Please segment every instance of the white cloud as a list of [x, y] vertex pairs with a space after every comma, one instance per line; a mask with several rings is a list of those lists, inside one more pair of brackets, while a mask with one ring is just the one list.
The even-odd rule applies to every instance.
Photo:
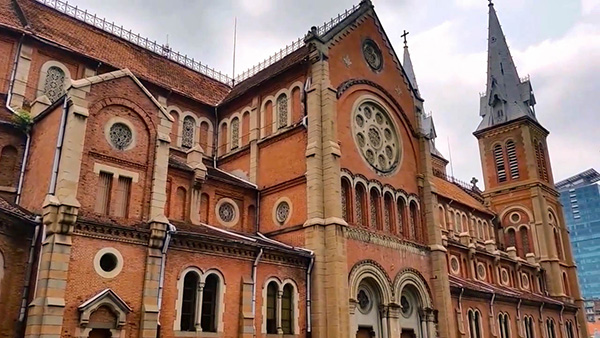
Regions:
[[587, 15], [592, 13], [592, 12], [600, 10], [600, 0], [583, 0], [581, 1], [582, 13], [583, 15]]

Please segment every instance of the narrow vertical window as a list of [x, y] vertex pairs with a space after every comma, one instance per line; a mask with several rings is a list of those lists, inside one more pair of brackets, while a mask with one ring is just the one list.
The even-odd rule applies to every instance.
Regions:
[[415, 202], [413, 200], [410, 204], [410, 215], [409, 234], [409, 238], [415, 240], [413, 239], [418, 239], [417, 236], [417, 231], [419, 219], [418, 216], [418, 208]]
[[123, 176], [119, 176], [118, 181], [116, 195], [116, 202], [115, 216], [120, 217], [128, 217], [129, 207], [130, 194], [131, 188], [132, 178], [127, 177]]
[[356, 189], [356, 224], [360, 226], [368, 226], [367, 217], [367, 211], [366, 206], [367, 208], [366, 192], [364, 186], [361, 184], [357, 184]]
[[216, 314], [218, 298], [218, 293], [219, 277], [213, 273], [206, 278], [205, 283], [203, 290], [201, 313], [201, 327], [203, 332], [216, 332]]
[[516, 151], [515, 143], [511, 140], [506, 143], [507, 154], [511, 179], [515, 180], [519, 178], [519, 174], [518, 161]]
[[495, 161], [498, 180], [500, 182], [505, 182], [506, 180], [506, 175], [505, 164], [502, 146], [497, 144], [494, 148], [494, 155]]
[[562, 245], [561, 243], [559, 234], [557, 229], [555, 227], [554, 232], [554, 237], [557, 254], [558, 258], [562, 260], [564, 258], [563, 254]]
[[227, 151], [227, 143], [228, 127], [226, 123], [222, 123], [221, 126], [221, 130], [219, 138], [220, 142], [219, 147], [219, 154], [221, 155], [226, 153]]
[[575, 338], [573, 328], [573, 323], [571, 321], [567, 321], [566, 326], [567, 338]]
[[238, 147], [239, 145], [239, 133], [240, 131], [239, 118], [235, 117], [231, 122], [231, 148], [234, 149]]
[[542, 168], [540, 152], [539, 144], [538, 144], [537, 140], [534, 140], [534, 145], [535, 155], [537, 167], [538, 177], [541, 179], [543, 179], [543, 175]]
[[521, 257], [525, 258], [528, 253], [532, 252], [530, 246], [529, 237], [529, 233], [528, 228], [524, 227], [523, 225], [519, 231], [523, 256]]
[[105, 215], [108, 215], [110, 207], [110, 201], [113, 175], [112, 173], [100, 172], [99, 177], [97, 193], [95, 212]]
[[9, 145], [2, 148], [0, 155], [0, 186], [12, 186], [15, 184], [15, 180], [17, 168], [18, 154], [17, 149], [14, 147]]
[[209, 198], [208, 194], [204, 193], [202, 193], [200, 203], [200, 222], [207, 224], [208, 223], [209, 203]]
[[281, 316], [281, 320], [282, 330], [284, 334], [293, 334], [293, 288], [290, 284], [286, 284], [283, 289], [282, 302]]
[[186, 189], [182, 187], [178, 187], [176, 191], [174, 217], [179, 220], [185, 220], [186, 213], [186, 209], [187, 193]]
[[187, 148], [192, 148], [194, 143], [195, 131], [196, 124], [195, 119], [191, 116], [187, 116], [183, 119], [182, 142], [182, 147]]
[[266, 320], [266, 324], [267, 334], [277, 334], [277, 298], [278, 288], [276, 282], [270, 282], [267, 287]]
[[382, 225], [381, 219], [380, 208], [380, 199], [378, 191], [372, 187], [370, 194], [370, 227], [380, 230]]
[[388, 232], [396, 233], [396, 226], [394, 214], [394, 207], [393, 198], [390, 193], [386, 193], [384, 199], [384, 230]]
[[193, 272], [188, 272], [184, 278], [183, 294], [181, 308], [181, 316], [180, 327], [181, 331], [195, 331], [196, 311], [196, 304], [197, 292], [199, 281], [199, 277], [197, 273]]
[[277, 99], [277, 114], [278, 128], [283, 128], [287, 126], [288, 122], [288, 99], [286, 94], [281, 94]]
[[397, 214], [398, 224], [397, 228], [399, 233], [405, 233], [404, 228], [406, 225], [406, 212], [405, 210], [406, 208], [404, 200], [402, 198], [398, 198], [397, 203]]
[[345, 178], [342, 178], [341, 189], [342, 189], [341, 193], [342, 211], [342, 215], [345, 221], [350, 222], [351, 222], [351, 213], [352, 209], [351, 204], [351, 192], [350, 185], [351, 187], [349, 180]]
[[543, 145], [540, 141], [539, 148], [540, 163], [543, 181], [544, 180], [548, 182], [549, 178], [548, 177], [548, 172], [546, 158], [545, 150]]
[[481, 328], [481, 318], [480, 313], [479, 311], [475, 311], [474, 317], [475, 319], [475, 336], [476, 338], [480, 338], [482, 337]]
[[568, 281], [567, 276], [565, 272], [563, 272], [563, 286], [565, 294], [568, 296], [570, 295], [570, 290]]
[[47, 69], [46, 78], [44, 84], [44, 93], [52, 103], [60, 98], [64, 93], [65, 72], [61, 68], [54, 66]]
[[547, 337], [550, 338], [556, 338], [555, 328], [554, 321], [551, 319], [547, 319], [546, 323], [547, 327]]
[[442, 206], [440, 206], [442, 205], [438, 206], [438, 211], [439, 225], [441, 229], [446, 229], [446, 221], [445, 212]]
[[506, 247], [517, 247], [516, 242], [516, 237], [515, 230], [511, 228], [506, 233]]
[[206, 154], [210, 154], [211, 153], [208, 148], [209, 128], [209, 124], [206, 122], [202, 122], [200, 125], [200, 145]]

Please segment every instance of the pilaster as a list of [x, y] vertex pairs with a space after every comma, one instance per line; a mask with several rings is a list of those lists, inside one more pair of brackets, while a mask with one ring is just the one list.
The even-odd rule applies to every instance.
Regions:
[[22, 108], [25, 98], [31, 63], [33, 51], [32, 47], [26, 44], [22, 44], [19, 56], [18, 55], [17, 66], [12, 91], [11, 99], [9, 105], [13, 108]]
[[241, 293], [241, 300], [240, 323], [239, 338], [253, 338], [255, 334], [254, 317], [252, 310], [252, 305], [253, 283], [250, 278], [246, 277], [242, 278]]

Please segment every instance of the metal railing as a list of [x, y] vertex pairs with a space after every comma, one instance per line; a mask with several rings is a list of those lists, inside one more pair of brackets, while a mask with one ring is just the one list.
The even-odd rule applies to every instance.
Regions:
[[[251, 77], [287, 56], [297, 50], [304, 45], [304, 36], [294, 41], [277, 52], [256, 65], [248, 69], [235, 77], [235, 85]], [[360, 5], [354, 5], [351, 9], [345, 10], [345, 13], [340, 13], [337, 17], [331, 18], [328, 22], [324, 22], [321, 26], [317, 27], [317, 34], [321, 36], [327, 33], [331, 29], [360, 8]]]
[[475, 187], [473, 183], [468, 183], [452, 176], [448, 175], [442, 171], [433, 169], [433, 173], [435, 177], [436, 176], [456, 185], [469, 194], [473, 197], [483, 202], [483, 198], [479, 189]]
[[65, 14], [71, 17], [109, 33], [154, 53], [173, 61], [185, 67], [223, 83], [229, 85], [233, 84], [232, 78], [189, 57], [178, 52], [172, 51], [168, 45], [163, 45], [142, 36], [115, 24], [88, 12], [71, 5], [66, 2], [59, 0], [37, 0], [39, 3]]

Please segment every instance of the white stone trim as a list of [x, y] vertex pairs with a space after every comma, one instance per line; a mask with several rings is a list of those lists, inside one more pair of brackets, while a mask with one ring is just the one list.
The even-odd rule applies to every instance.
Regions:
[[71, 83], [71, 75], [69, 70], [64, 64], [54, 60], [51, 60], [44, 63], [40, 69], [40, 73], [39, 77], [37, 90], [36, 94], [36, 98], [46, 94], [44, 92], [44, 87], [48, 71], [51, 67], [55, 67], [59, 68], [65, 73], [64, 89], [65, 93], [69, 87]]
[[[200, 280], [204, 283], [207, 277], [213, 274], [217, 276], [218, 280], [218, 287], [216, 299], [217, 308], [215, 312], [216, 314], [216, 330], [218, 334], [224, 331], [224, 322], [225, 302], [226, 286], [225, 279], [223, 275], [219, 270], [213, 268], [208, 270], [203, 274], [200, 275]], [[201, 304], [199, 309], [196, 310], [201, 312]]]
[[101, 171], [113, 174], [113, 177], [118, 180], [119, 176], [123, 176], [126, 177], [131, 178], [133, 183], [137, 183], [139, 179], [139, 173], [134, 172], [127, 170], [111, 166], [95, 162], [94, 165], [93, 172], [99, 175]]
[[[107, 142], [112, 148], [118, 151], [126, 151], [131, 149], [135, 147], [137, 139], [137, 133], [135, 128], [133, 124], [127, 119], [117, 116], [110, 118], [107, 122], [104, 127], [104, 135]], [[132, 136], [132, 142], [125, 148], [121, 150], [114, 147], [110, 138], [110, 128], [117, 123], [121, 123], [127, 126], [131, 130]]]
[[[106, 247], [108, 248], [103, 248], [98, 251], [94, 257], [93, 262], [94, 268], [97, 274], [104, 278], [111, 279], [115, 277], [120, 273], [122, 269], [124, 264], [124, 260], [120, 252], [116, 249], [111, 247]], [[114, 255], [117, 259], [117, 263], [115, 269], [109, 272], [103, 270], [100, 265], [100, 261], [102, 256], [109, 253]]]
[[180, 310], [182, 305], [183, 299], [183, 289], [185, 276], [190, 272], [194, 272], [198, 274], [199, 281], [202, 275], [202, 271], [198, 268], [193, 266], [192, 267], [188, 267], [181, 272], [178, 277], [177, 282], [177, 297], [175, 305], [175, 319], [173, 325], [173, 330], [177, 332], [181, 330], [181, 312]]
[[[266, 327], [267, 317], [266, 310], [267, 312], [267, 297], [268, 285], [273, 281], [277, 286], [277, 292], [282, 293], [285, 286], [289, 284], [293, 289], [293, 296], [292, 294], [293, 302], [293, 331], [292, 335], [300, 335], [300, 329], [299, 323], [300, 317], [300, 308], [298, 288], [296, 282], [291, 279], [287, 278], [282, 281], [277, 277], [274, 276], [267, 278], [262, 287], [262, 303], [261, 310], [262, 314], [261, 333], [265, 335], [267, 331]], [[282, 312], [279, 302], [277, 302], [276, 309], [276, 321], [280, 323]]]
[[349, 297], [350, 301], [356, 301], [356, 297], [358, 293], [361, 282], [366, 279], [370, 279], [374, 281], [379, 289], [380, 290], [374, 290], [379, 293], [380, 300], [383, 305], [390, 304], [393, 300], [392, 285], [390, 285], [385, 272], [375, 265], [370, 263], [358, 263], [360, 266], [352, 270], [349, 277]]
[[[217, 221], [222, 225], [226, 227], [232, 227], [236, 225], [239, 221], [240, 219], [240, 212], [239, 207], [235, 201], [230, 198], [222, 197], [224, 198], [219, 199], [216, 204], [215, 207], [215, 212]], [[229, 222], [222, 220], [220, 216], [219, 211], [220, 206], [225, 203], [229, 203], [233, 205], [235, 213], [233, 220]]]

